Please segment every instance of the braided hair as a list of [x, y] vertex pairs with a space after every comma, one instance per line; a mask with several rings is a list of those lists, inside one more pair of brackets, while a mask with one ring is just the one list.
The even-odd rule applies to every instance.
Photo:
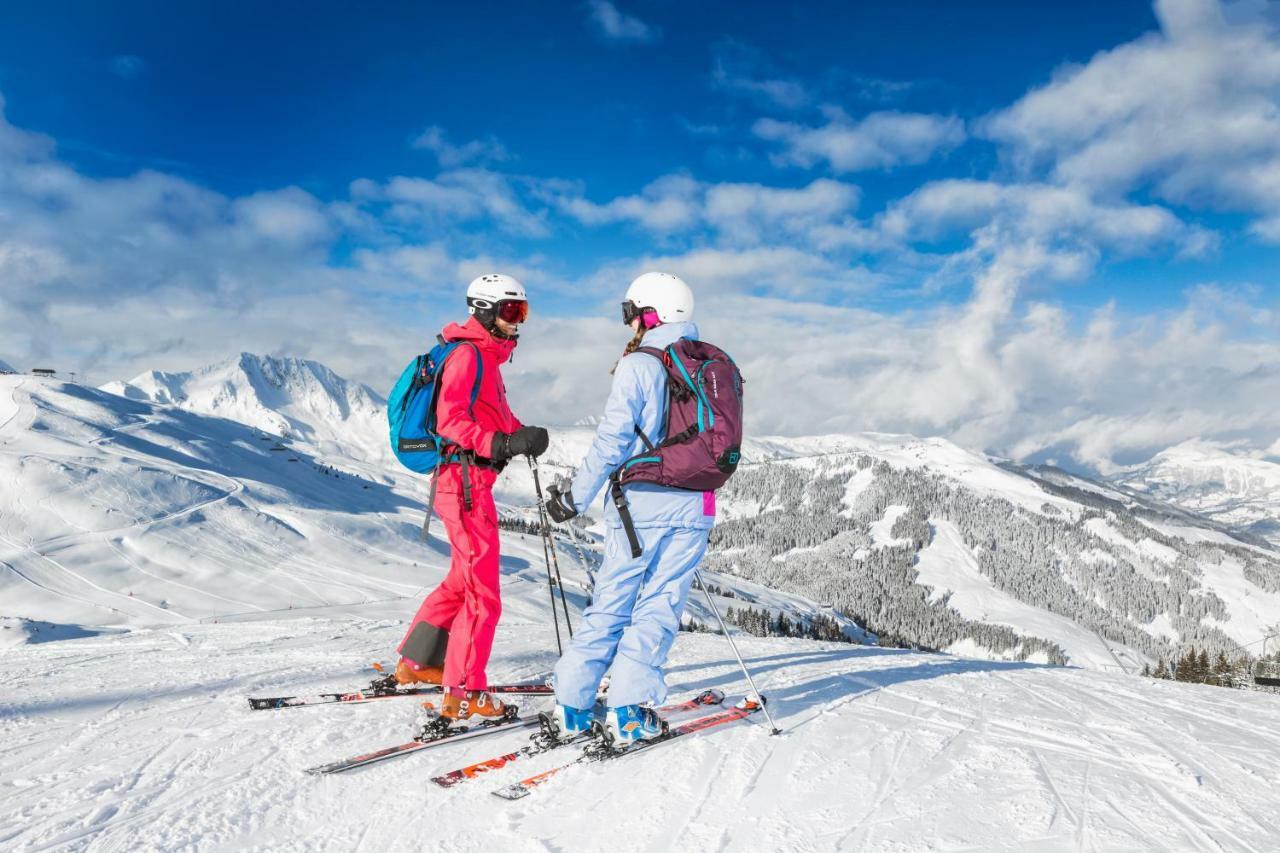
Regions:
[[[648, 330], [642, 321], [638, 326], [637, 330], [632, 338], [625, 347], [622, 357], [629, 355], [637, 351], [641, 346], [645, 335]], [[610, 375], [614, 375], [618, 366], [621, 361], [621, 357], [610, 371]]]

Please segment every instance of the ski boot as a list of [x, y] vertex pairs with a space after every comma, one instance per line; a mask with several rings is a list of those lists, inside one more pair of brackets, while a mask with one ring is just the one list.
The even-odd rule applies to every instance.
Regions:
[[605, 743], [613, 749], [623, 749], [638, 741], [660, 739], [668, 733], [668, 726], [652, 708], [639, 705], [628, 705], [608, 708], [606, 714], [606, 720], [601, 733]]
[[394, 677], [397, 684], [402, 685], [422, 684], [429, 685], [438, 685], [442, 683], [442, 668], [429, 666], [420, 667], [406, 659], [401, 658], [397, 664]]
[[541, 733], [550, 740], [566, 743], [591, 731], [595, 716], [593, 710], [580, 710], [558, 703], [550, 713], [540, 713]]
[[478, 722], [515, 717], [517, 710], [514, 704], [504, 703], [484, 691], [458, 691], [450, 689], [445, 694], [442, 700], [440, 714], [441, 718], [451, 723], [478, 718]]

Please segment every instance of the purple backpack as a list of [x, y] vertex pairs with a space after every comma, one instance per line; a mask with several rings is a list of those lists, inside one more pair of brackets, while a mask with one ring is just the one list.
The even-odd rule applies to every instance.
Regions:
[[713, 491], [723, 485], [736, 470], [740, 459], [743, 428], [742, 375], [733, 360], [719, 348], [706, 342], [683, 338], [666, 348], [641, 347], [637, 350], [657, 358], [667, 370], [668, 402], [664, 442], [655, 446], [637, 426], [636, 431], [647, 449], [628, 460], [611, 476], [611, 494], [628, 536], [634, 558], [643, 554], [621, 487], [629, 483], [642, 482], [695, 491]]

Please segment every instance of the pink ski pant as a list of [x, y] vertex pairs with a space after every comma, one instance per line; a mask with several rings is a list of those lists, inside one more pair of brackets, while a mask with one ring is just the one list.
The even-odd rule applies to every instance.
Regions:
[[418, 623], [424, 621], [449, 633], [443, 676], [444, 686], [481, 690], [488, 687], [486, 670], [501, 612], [499, 580], [499, 532], [496, 509], [491, 490], [478, 484], [473, 489], [471, 511], [465, 511], [462, 494], [441, 491], [436, 494], [435, 510], [444, 522], [452, 553], [450, 570], [442, 583], [423, 601], [406, 635], [406, 641]]

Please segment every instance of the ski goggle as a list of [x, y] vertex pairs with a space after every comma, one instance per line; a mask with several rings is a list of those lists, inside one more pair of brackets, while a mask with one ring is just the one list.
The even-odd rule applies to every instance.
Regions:
[[507, 323], [518, 324], [525, 322], [529, 313], [529, 306], [526, 300], [502, 300], [497, 303], [495, 310], [497, 317]]
[[661, 324], [657, 312], [650, 308], [643, 308], [630, 301], [624, 301], [622, 304], [623, 324], [630, 326], [634, 319], [640, 318], [643, 328], [648, 329]]

